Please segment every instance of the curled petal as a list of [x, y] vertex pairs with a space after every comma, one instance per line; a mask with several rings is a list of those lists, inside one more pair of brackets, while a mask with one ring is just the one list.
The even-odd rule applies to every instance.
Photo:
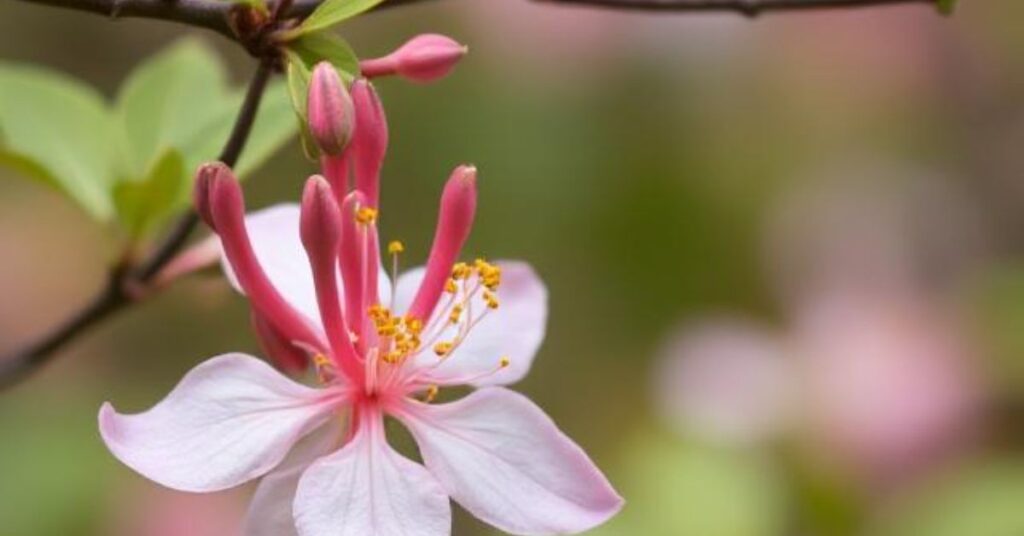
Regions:
[[209, 492], [230, 488], [262, 475], [278, 464], [297, 440], [323, 421], [334, 404], [323, 393], [291, 381], [260, 360], [243, 354], [226, 354], [206, 361], [189, 372], [168, 396], [148, 411], [132, 415], [118, 414], [108, 402], [102, 406], [99, 415], [100, 434], [110, 451], [122, 462], [144, 476], [165, 486], [182, 491]]
[[295, 446], [281, 464], [263, 478], [260, 482], [251, 500], [243, 531], [243, 536], [297, 536], [292, 506], [300, 478], [305, 470], [317, 459], [327, 454], [338, 445], [342, 435], [341, 422], [334, 420], [329, 422], [305, 438]]
[[[497, 264], [502, 270], [502, 282], [496, 293], [501, 304], [498, 309], [489, 312], [469, 333], [452, 354], [439, 363], [438, 357], [431, 351], [423, 352], [417, 359], [417, 366], [428, 375], [423, 382], [441, 384], [504, 385], [511, 384], [525, 377], [544, 338], [547, 315], [547, 291], [543, 283], [527, 263], [500, 260]], [[424, 268], [416, 268], [399, 277], [396, 289], [396, 311], [405, 311], [424, 276]], [[456, 328], [450, 326], [441, 339], [452, 340], [456, 334]], [[500, 369], [500, 359], [508, 357], [508, 365]], [[480, 303], [475, 306], [477, 311], [485, 309], [486, 305]], [[440, 310], [435, 314], [445, 314]]]
[[438, 483], [424, 467], [405, 458], [389, 447], [384, 436], [380, 417], [376, 416], [368, 421], [343, 449], [314, 463], [302, 476], [293, 506], [298, 534], [302, 536], [449, 536], [451, 528], [451, 514], [448, 498]]
[[409, 427], [418, 444], [427, 467], [452, 497], [476, 517], [506, 532], [524, 535], [566, 534], [586, 531], [606, 521], [621, 508], [623, 501], [583, 451], [557, 428], [550, 418], [524, 396], [502, 388], [492, 387], [479, 390], [454, 403], [432, 406], [409, 401], [397, 416]]

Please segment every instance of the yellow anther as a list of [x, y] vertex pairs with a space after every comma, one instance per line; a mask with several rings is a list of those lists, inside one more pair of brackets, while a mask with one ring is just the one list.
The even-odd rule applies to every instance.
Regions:
[[499, 361], [499, 367], [503, 369], [508, 367], [511, 363], [511, 361], [509, 357], [501, 357]]
[[459, 262], [454, 265], [452, 271], [452, 278], [456, 280], [466, 279], [471, 273], [471, 269], [468, 264], [463, 262]]
[[445, 357], [453, 348], [453, 343], [449, 342], [440, 342], [434, 345], [433, 351], [440, 357]]
[[483, 294], [483, 298], [488, 308], [493, 309], [497, 309], [499, 306], [499, 301], [496, 295], [486, 290]]
[[330, 362], [326, 355], [322, 354], [323, 353], [318, 353], [313, 356], [313, 362], [316, 367], [322, 367], [326, 366], [330, 364]]
[[425, 402], [429, 403], [433, 401], [437, 396], [439, 392], [439, 387], [436, 385], [431, 385], [427, 387], [425, 397]]
[[455, 305], [452, 310], [449, 316], [449, 322], [452, 324], [456, 324], [458, 323], [463, 310], [462, 305]]
[[407, 330], [412, 334], [416, 335], [421, 333], [424, 326], [423, 321], [415, 317], [407, 316], [403, 319]]
[[389, 254], [395, 255], [404, 252], [404, 246], [402, 242], [397, 240], [393, 240], [388, 245], [388, 250]]
[[454, 279], [450, 278], [446, 281], [444, 290], [450, 294], [454, 294], [458, 291], [458, 287]]
[[362, 207], [356, 211], [355, 216], [356, 221], [361, 224], [369, 224], [375, 221], [378, 215], [378, 211], [370, 207]]

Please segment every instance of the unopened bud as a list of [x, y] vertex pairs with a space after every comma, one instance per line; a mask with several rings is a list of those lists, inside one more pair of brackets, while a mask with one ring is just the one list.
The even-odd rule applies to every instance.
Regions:
[[447, 75], [468, 51], [467, 47], [446, 36], [435, 34], [423, 34], [413, 38], [390, 54], [381, 58], [366, 60], [360, 63], [362, 74], [368, 78], [397, 74], [412, 81], [424, 83], [435, 81]]
[[355, 128], [355, 118], [352, 100], [338, 73], [329, 62], [320, 62], [314, 69], [310, 81], [307, 105], [308, 123], [310, 131], [320, 150], [329, 155], [340, 155], [351, 139]]
[[193, 192], [193, 199], [195, 210], [202, 220], [211, 228], [215, 228], [211, 208], [211, 189], [215, 182], [225, 179], [234, 180], [234, 176], [230, 168], [222, 162], [211, 162], [202, 165], [197, 169]]

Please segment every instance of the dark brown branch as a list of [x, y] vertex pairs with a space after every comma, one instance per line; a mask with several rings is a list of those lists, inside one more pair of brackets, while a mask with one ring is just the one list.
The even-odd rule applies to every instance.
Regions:
[[[121, 18], [142, 18], [171, 21], [208, 29], [232, 39], [236, 38], [228, 20], [228, 14], [235, 4], [229, 0], [17, 0], [22, 2], [90, 12], [116, 19]], [[301, 18], [309, 15], [323, 0], [295, 0], [287, 11], [287, 16]], [[386, 0], [375, 9], [381, 9], [419, 2], [424, 0]]]
[[[8, 356], [0, 359], [0, 389], [11, 386], [50, 360], [60, 348], [105, 318], [139, 299], [132, 289], [145, 288], [168, 262], [182, 249], [199, 220], [193, 210], [181, 217], [168, 236], [135, 271], [123, 265], [112, 270], [105, 288], [79, 311], [34, 342]], [[218, 159], [232, 166], [237, 162], [251, 131], [261, 100], [274, 67], [275, 58], [269, 58], [261, 61], [252, 79], [230, 135]]]
[[[228, 13], [235, 5], [228, 0], [18, 0], [24, 2], [91, 12], [115, 18], [146, 18], [173, 21], [211, 30], [231, 38], [236, 38], [228, 22]], [[755, 16], [765, 12], [867, 7], [902, 4], [928, 4], [935, 5], [937, 0], [532, 0], [556, 4], [588, 6], [602, 8], [642, 11], [703, 12], [733, 12], [748, 16]], [[311, 13], [322, 0], [295, 0], [286, 16], [301, 18]], [[424, 2], [429, 0], [385, 0], [376, 10]]]
[[936, 0], [534, 0], [547, 3], [586, 6], [623, 10], [675, 12], [732, 12], [751, 17], [767, 12], [777, 12], [847, 8], [860, 8], [904, 4], [925, 4], [936, 5]]

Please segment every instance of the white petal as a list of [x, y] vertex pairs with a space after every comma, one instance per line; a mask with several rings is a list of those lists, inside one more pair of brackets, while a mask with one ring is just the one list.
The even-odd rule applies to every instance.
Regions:
[[448, 497], [437, 482], [424, 467], [403, 457], [388, 446], [382, 430], [377, 432], [363, 429], [343, 449], [314, 463], [301, 477], [294, 505], [294, 510], [298, 532], [302, 536], [449, 536], [451, 528], [451, 515]]
[[[437, 356], [428, 349], [419, 356], [416, 364], [420, 367], [433, 367], [430, 371], [431, 383], [443, 384], [502, 385], [513, 383], [525, 377], [544, 338], [547, 315], [547, 291], [540, 279], [527, 263], [500, 260], [496, 264], [502, 268], [502, 282], [496, 293], [501, 304], [497, 310], [490, 311], [469, 333], [465, 340], [439, 366]], [[426, 271], [422, 268], [418, 268], [401, 275], [396, 288], [396, 311], [406, 311]], [[486, 306], [480, 299], [473, 301], [474, 316], [485, 310]], [[453, 340], [456, 330], [451, 326], [441, 340]], [[509, 366], [499, 370], [502, 357], [509, 357]], [[442, 309], [446, 295], [435, 314], [446, 314]]]
[[564, 534], [582, 532], [603, 523], [621, 509], [622, 500], [581, 448], [564, 435], [544, 413], [525, 397], [502, 388], [492, 387], [479, 390], [454, 403], [438, 405], [410, 403], [399, 417], [410, 429], [418, 444], [427, 467], [452, 497], [476, 517], [506, 532], [524, 535]]
[[[280, 204], [249, 213], [245, 219], [253, 249], [261, 266], [273, 285], [292, 306], [306, 316], [316, 325], [320, 326], [320, 318], [310, 264], [299, 234], [300, 207], [296, 204]], [[379, 290], [382, 303], [388, 303], [391, 292], [390, 279], [382, 267], [379, 277]], [[222, 266], [226, 276], [233, 287], [241, 293], [242, 290], [227, 258], [222, 258]], [[343, 287], [339, 274], [339, 288]]]
[[279, 466], [262, 478], [250, 502], [243, 532], [243, 536], [298, 536], [293, 513], [293, 503], [300, 478], [305, 470], [315, 461], [328, 453], [340, 444], [342, 428], [340, 419], [333, 419], [297, 444]]
[[105, 403], [99, 413], [100, 432], [107, 446], [118, 459], [144, 476], [168, 487], [183, 491], [208, 492], [230, 488], [262, 475], [278, 464], [296, 441], [323, 421], [334, 403], [325, 400], [323, 393], [291, 381], [261, 360], [241, 354], [227, 354], [210, 359], [191, 370], [165, 399], [144, 413], [125, 415], [117, 413], [109, 403]]

